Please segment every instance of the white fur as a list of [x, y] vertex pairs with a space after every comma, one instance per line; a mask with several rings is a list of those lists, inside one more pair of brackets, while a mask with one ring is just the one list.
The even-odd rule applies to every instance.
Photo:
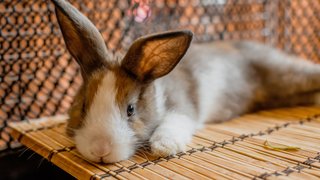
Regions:
[[160, 156], [164, 156], [173, 155], [179, 152], [185, 151], [186, 143], [191, 142], [191, 135], [196, 131], [199, 124], [185, 115], [183, 115], [172, 112], [167, 114], [162, 121], [161, 125], [155, 131], [150, 139], [151, 145], [151, 150], [154, 155]]
[[[236, 53], [224, 54], [218, 53], [214, 48], [193, 45], [186, 54], [185, 59], [180, 63], [189, 63], [188, 65], [192, 67], [197, 80], [199, 81], [199, 93], [198, 91], [199, 99], [199, 117], [197, 120], [201, 123], [214, 122], [232, 118], [239, 112], [242, 112], [246, 106], [244, 101], [243, 106], [236, 105], [229, 107], [224, 106], [225, 102], [232, 103], [233, 99], [231, 96], [241, 95], [241, 97], [251, 96], [247, 94], [255, 88], [254, 85], [246, 81], [244, 70], [247, 65], [245, 61]], [[203, 63], [200, 66], [194, 65], [194, 59]], [[225, 92], [229, 91], [233, 90], [229, 97], [224, 97]], [[206, 51], [206, 53], [197, 53], [202, 51]], [[213, 56], [215, 60], [211, 60]]]
[[[223, 91], [224, 89], [227, 85], [224, 79], [222, 74], [226, 74], [224, 72], [226, 68], [223, 64], [219, 63], [215, 63], [218, 61], [213, 61], [212, 63], [208, 64], [209, 69], [210, 67], [210, 72], [206, 72], [198, 73], [199, 83], [200, 83], [199, 90], [199, 102], [200, 104], [199, 121], [203, 123], [204, 122], [208, 121], [207, 117], [210, 117], [210, 113], [215, 109], [219, 110], [219, 104], [215, 103], [217, 102], [220, 95], [220, 91]], [[219, 78], [214, 78], [214, 79], [211, 77], [221, 77]], [[205, 58], [207, 57], [202, 57]]]
[[165, 88], [162, 82], [160, 81], [163, 79], [157, 79], [159, 80], [155, 80], [155, 91], [156, 91], [155, 95], [155, 99], [157, 111], [159, 119], [162, 119], [166, 112], [165, 106], [165, 102], [166, 100], [164, 94], [164, 88]]
[[100, 162], [101, 158], [93, 154], [108, 154], [102, 158], [104, 163], [119, 161], [128, 158], [133, 154], [135, 149], [134, 146], [137, 140], [135, 139], [133, 130], [129, 126], [126, 119], [122, 119], [120, 112], [121, 111], [116, 103], [116, 97], [117, 89], [115, 89], [115, 76], [112, 72], [108, 72], [106, 76], [103, 79], [101, 84], [98, 89], [91, 106], [86, 115], [84, 122], [83, 127], [75, 132], [75, 142], [81, 154], [93, 161]]

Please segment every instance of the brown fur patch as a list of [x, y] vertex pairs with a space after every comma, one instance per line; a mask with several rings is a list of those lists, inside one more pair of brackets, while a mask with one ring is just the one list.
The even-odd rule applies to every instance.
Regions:
[[138, 83], [135, 79], [134, 77], [129, 74], [119, 66], [115, 66], [111, 68], [111, 70], [114, 74], [116, 78], [115, 89], [117, 90], [116, 101], [119, 102], [123, 102], [128, 99], [128, 98], [131, 92], [131, 94], [135, 91], [139, 91], [140, 88]]
[[141, 120], [140, 119], [136, 120], [133, 124], [132, 122], [132, 127], [135, 132], [143, 132], [145, 127], [145, 123]]
[[115, 87], [117, 91], [116, 97], [116, 101], [119, 107], [122, 116], [125, 120], [127, 117], [126, 111], [129, 104], [136, 106], [135, 107], [135, 115], [134, 115], [128, 119], [128, 123], [135, 132], [137, 137], [141, 140], [145, 140], [149, 139], [156, 126], [157, 115], [155, 102], [155, 89], [153, 83], [147, 84], [138, 81], [134, 75], [130, 74], [125, 70], [118, 66], [113, 66], [110, 70], [115, 74], [116, 80]]
[[82, 127], [85, 115], [88, 109], [90, 109], [92, 103], [99, 86], [102, 82], [102, 80], [106, 72], [107, 71], [95, 71], [97, 72], [93, 73], [88, 82], [83, 84], [82, 85], [78, 91], [74, 98], [74, 105], [68, 110], [69, 118], [67, 128], [67, 133], [70, 137], [74, 136], [74, 129], [78, 129]]
[[90, 110], [91, 105], [96, 94], [100, 85], [101, 85], [102, 81], [104, 77], [107, 72], [105, 71], [99, 71], [94, 74], [93, 75], [90, 79], [86, 86], [86, 92], [85, 99], [84, 104], [85, 102], [84, 111], [85, 113], [89, 108]]

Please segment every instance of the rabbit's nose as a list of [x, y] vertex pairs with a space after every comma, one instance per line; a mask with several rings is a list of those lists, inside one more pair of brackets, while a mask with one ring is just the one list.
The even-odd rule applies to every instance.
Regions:
[[93, 145], [91, 149], [91, 153], [96, 156], [99, 157], [103, 157], [107, 156], [110, 152], [111, 151], [111, 147], [110, 147], [109, 143], [101, 140], [97, 141], [95, 141], [94, 140]]

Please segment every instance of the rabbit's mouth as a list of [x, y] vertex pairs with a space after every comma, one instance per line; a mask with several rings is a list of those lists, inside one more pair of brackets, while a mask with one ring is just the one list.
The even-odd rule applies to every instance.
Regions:
[[[101, 163], [111, 163], [118, 162], [130, 158], [136, 151], [139, 152], [142, 150], [137, 150], [135, 144], [137, 144], [137, 139], [135, 138], [127, 139], [127, 141], [115, 141], [114, 140], [112, 144], [107, 144], [101, 141], [94, 140], [94, 142], [90, 141], [88, 141], [84, 142], [85, 138], [82, 138], [82, 142], [80, 142], [76, 143], [77, 150], [78, 150], [80, 154], [84, 156], [87, 159], [94, 162]], [[76, 140], [77, 142], [77, 138], [76, 136]]]

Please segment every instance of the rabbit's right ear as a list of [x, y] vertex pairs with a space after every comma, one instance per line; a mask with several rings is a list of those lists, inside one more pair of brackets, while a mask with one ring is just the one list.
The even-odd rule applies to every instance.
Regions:
[[64, 0], [52, 0], [55, 6], [56, 15], [67, 47], [72, 56], [75, 58], [81, 67], [81, 71], [84, 81], [86, 81], [89, 75], [96, 69], [102, 66], [106, 63], [106, 59], [108, 55], [108, 52], [104, 41], [101, 35], [96, 27], [92, 24], [90, 20], [86, 17], [73, 6], [68, 2]]
[[191, 43], [193, 36], [193, 31], [172, 31], [161, 33], [148, 35], [140, 38], [133, 43], [127, 52], [121, 63], [121, 67], [128, 72], [136, 77], [140, 81], [146, 83], [150, 82], [156, 79], [164, 76], [172, 71], [186, 53]]

